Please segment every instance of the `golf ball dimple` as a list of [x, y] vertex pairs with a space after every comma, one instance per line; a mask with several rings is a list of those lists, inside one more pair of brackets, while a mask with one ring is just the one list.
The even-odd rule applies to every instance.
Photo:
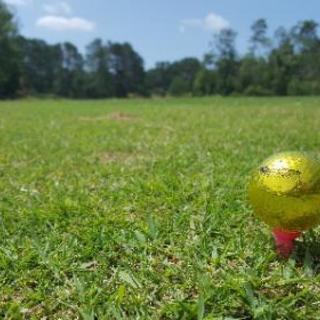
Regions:
[[298, 152], [290, 152], [277, 154], [269, 158], [253, 171], [248, 188], [249, 201], [253, 208], [256, 215], [273, 228], [279, 228], [285, 230], [293, 230], [302, 231], [315, 226], [320, 223], [320, 163], [318, 159], [307, 154]]

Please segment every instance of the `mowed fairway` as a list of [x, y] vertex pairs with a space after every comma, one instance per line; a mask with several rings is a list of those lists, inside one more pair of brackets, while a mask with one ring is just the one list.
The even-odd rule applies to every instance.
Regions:
[[246, 202], [246, 184], [249, 171], [269, 155], [279, 151], [306, 150], [320, 154], [320, 98], [205, 98], [201, 99], [127, 100], [93, 101], [31, 101], [0, 102], [0, 319], [7, 319], [312, 319], [320, 319], [320, 229], [308, 233], [300, 241], [292, 259], [284, 262], [276, 257], [269, 229], [254, 217]]

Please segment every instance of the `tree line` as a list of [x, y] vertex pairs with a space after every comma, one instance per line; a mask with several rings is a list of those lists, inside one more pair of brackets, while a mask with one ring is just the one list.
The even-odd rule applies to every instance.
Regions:
[[129, 43], [105, 42], [100, 39], [93, 40], [86, 48], [85, 54], [80, 53], [76, 46], [68, 42], [51, 45], [40, 39], [28, 39], [19, 34], [13, 15], [5, 4], [0, 0], [0, 98], [8, 98], [28, 96], [57, 96], [69, 98], [99, 98], [140, 96], [225, 95], [267, 96], [272, 95], [282, 96], [291, 95], [320, 95], [320, 39], [318, 33], [318, 24], [311, 20], [301, 21], [290, 29], [278, 28], [272, 37], [268, 37], [268, 26], [265, 19], [260, 19], [252, 24], [249, 48], [247, 54], [241, 55], [236, 50], [236, 32], [231, 29], [224, 29], [214, 36], [209, 51], [202, 60], [195, 58], [187, 58], [174, 62], [160, 62], [150, 70], [145, 69], [143, 59]]

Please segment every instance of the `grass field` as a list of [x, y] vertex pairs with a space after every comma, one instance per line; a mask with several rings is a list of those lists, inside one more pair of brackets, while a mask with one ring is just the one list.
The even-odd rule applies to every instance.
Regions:
[[254, 217], [246, 202], [246, 182], [250, 170], [272, 153], [289, 150], [305, 150], [320, 153], [320, 98], [251, 98], [206, 98], [192, 99], [81, 101], [20, 101], [0, 102], [0, 319], [7, 319], [291, 319], [320, 319], [320, 230], [306, 233], [291, 260], [283, 261], [276, 258], [269, 229]]

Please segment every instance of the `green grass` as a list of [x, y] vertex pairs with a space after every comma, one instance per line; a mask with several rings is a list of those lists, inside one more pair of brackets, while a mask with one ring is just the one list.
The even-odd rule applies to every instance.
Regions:
[[0, 103], [0, 319], [7, 319], [296, 319], [319, 319], [320, 291], [320, 233], [317, 229], [305, 235], [290, 261], [279, 260], [275, 254], [269, 228], [254, 217], [246, 202], [246, 183], [250, 170], [271, 154], [279, 151], [304, 150], [320, 153], [320, 98], [261, 99], [237, 98], [207, 98], [199, 99], [80, 101], [20, 101]]

